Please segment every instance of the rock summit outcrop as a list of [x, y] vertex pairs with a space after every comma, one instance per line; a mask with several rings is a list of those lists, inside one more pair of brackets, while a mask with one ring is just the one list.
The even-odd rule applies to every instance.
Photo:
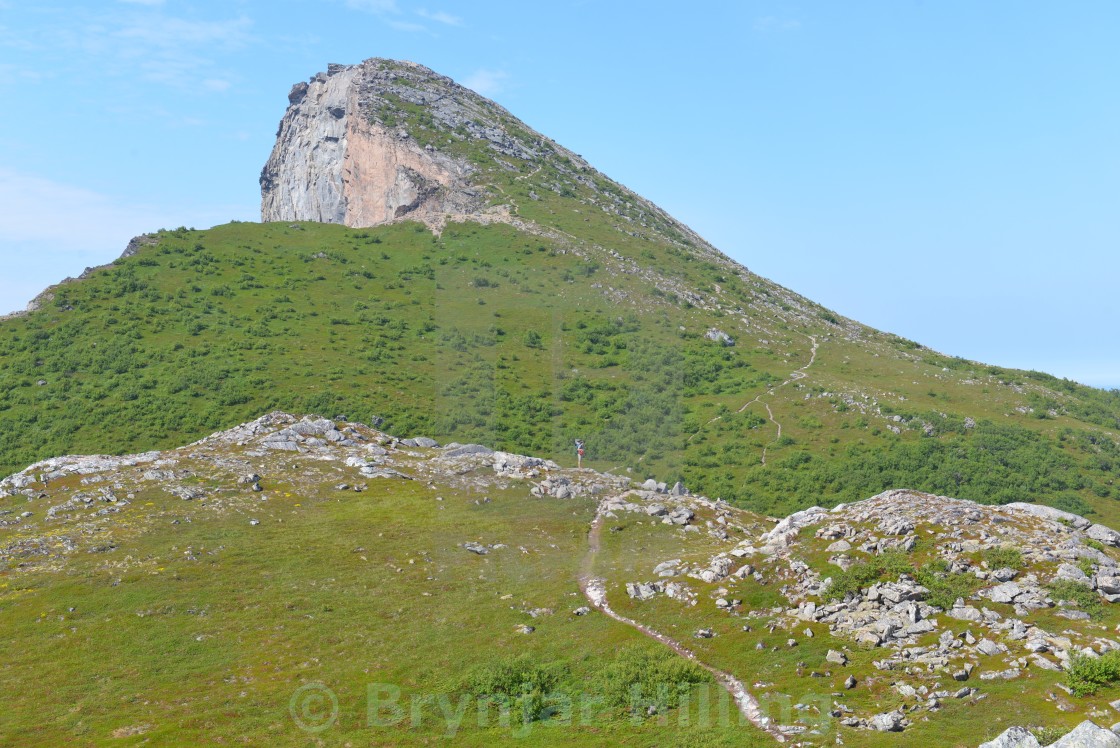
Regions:
[[471, 184], [472, 167], [466, 160], [446, 154], [429, 143], [426, 148], [396, 123], [398, 108], [425, 106], [448, 128], [464, 127], [467, 122], [487, 122], [495, 105], [421, 66], [411, 63], [372, 59], [357, 65], [329, 65], [328, 70], [294, 86], [289, 96], [290, 105], [281, 122], [275, 147], [261, 174], [263, 222], [307, 220], [343, 224], [354, 227], [379, 225], [405, 216], [430, 222], [444, 215], [500, 216], [501, 211], [487, 211], [485, 195]]
[[581, 157], [529, 127], [498, 104], [421, 65], [373, 57], [355, 65], [332, 64], [306, 82], [297, 83], [289, 92], [289, 105], [279, 125], [275, 146], [260, 176], [263, 222], [311, 221], [369, 227], [400, 220], [421, 221], [437, 232], [450, 221], [511, 224], [537, 232], [544, 231], [519, 215], [518, 200], [502, 187], [496, 173], [521, 179], [539, 177], [521, 198], [536, 202], [542, 198], [531, 187], [570, 197], [583, 188], [592, 196], [589, 201], [622, 218], [635, 230], [650, 229], [712, 257], [721, 256], [709, 243], [649, 201], [604, 176]]

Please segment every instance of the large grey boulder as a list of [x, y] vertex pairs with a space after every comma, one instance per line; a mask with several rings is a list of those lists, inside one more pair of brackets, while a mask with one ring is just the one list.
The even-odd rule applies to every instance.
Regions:
[[1086, 536], [1092, 539], [1113, 547], [1120, 547], [1120, 532], [1099, 524], [1092, 524], [1085, 532]]
[[1037, 517], [1064, 523], [1069, 525], [1076, 529], [1084, 529], [1093, 524], [1088, 520], [1075, 514], [1044, 505], [1019, 502], [1008, 503], [1004, 508]]
[[897, 732], [903, 729], [901, 716], [896, 712], [888, 712], [875, 715], [869, 721], [869, 726], [876, 731], [889, 732]]
[[1011, 727], [1005, 731], [995, 739], [981, 744], [978, 748], [1040, 748], [1040, 744], [1033, 734], [1023, 727]]
[[434, 448], [439, 446], [438, 442], [427, 437], [419, 436], [405, 439], [400, 442], [401, 445], [407, 447]]
[[1120, 737], [1108, 729], [1098, 726], [1091, 721], [1087, 720], [1080, 724], [1072, 731], [1053, 744], [1050, 748], [1120, 748]]
[[1095, 579], [1095, 584], [1099, 591], [1108, 595], [1116, 595], [1120, 594], [1120, 576], [1108, 575], [1098, 575]]
[[651, 583], [626, 583], [626, 589], [628, 596], [635, 600], [642, 601], [651, 599], [664, 590], [663, 586], [656, 581]]
[[725, 346], [731, 346], [735, 343], [734, 339], [725, 332], [717, 328], [711, 328], [705, 333], [704, 338], [717, 342]]
[[1087, 586], [1094, 587], [1096, 583], [1082, 571], [1078, 566], [1068, 563], [1064, 563], [1059, 566], [1056, 575], [1057, 579], [1073, 581]]
[[449, 448], [444, 452], [443, 456], [447, 458], [454, 458], [478, 454], [487, 455], [492, 455], [495, 451], [482, 445], [471, 444], [465, 445], [448, 445]]
[[1011, 603], [1023, 592], [1018, 584], [1014, 582], [1006, 582], [990, 589], [987, 593], [992, 602], [1003, 603]]
[[976, 650], [980, 653], [989, 656], [994, 656], [1000, 654], [1002, 650], [998, 644], [988, 639], [982, 639], [976, 646]]

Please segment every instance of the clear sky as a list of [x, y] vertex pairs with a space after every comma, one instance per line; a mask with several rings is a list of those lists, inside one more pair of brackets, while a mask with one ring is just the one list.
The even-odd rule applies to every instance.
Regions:
[[46, 285], [117, 256], [132, 235], [159, 228], [259, 219], [259, 170], [267, 158], [290, 86], [327, 66], [378, 56], [418, 61], [491, 97], [534, 127], [586, 157], [605, 173], [657, 202], [747, 267], [855, 319], [955, 355], [1005, 366], [1042, 370], [1097, 386], [1120, 387], [1120, 3], [947, 0], [746, 0], [706, 3], [557, 0], [548, 3], [435, 0], [106, 0], [95, 2], [0, 0], [0, 92], [7, 103], [0, 121], [0, 313], [21, 307]]

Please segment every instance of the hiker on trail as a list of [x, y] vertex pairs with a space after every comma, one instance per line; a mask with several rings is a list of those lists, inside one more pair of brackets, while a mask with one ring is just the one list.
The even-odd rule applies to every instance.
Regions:
[[575, 442], [577, 457], [577, 467], [582, 467], [582, 458], [585, 452], [584, 447], [584, 441], [580, 439], [576, 439]]

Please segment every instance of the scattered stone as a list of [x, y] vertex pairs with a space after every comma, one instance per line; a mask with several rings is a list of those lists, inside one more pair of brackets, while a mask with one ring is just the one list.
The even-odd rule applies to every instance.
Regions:
[[869, 727], [874, 730], [882, 732], [897, 732], [903, 730], [902, 717], [896, 712], [888, 712], [875, 715], [869, 721]]
[[1001, 649], [999, 644], [987, 639], [982, 639], [975, 647], [979, 653], [990, 656], [1001, 654]]
[[725, 332], [717, 328], [711, 328], [705, 333], [704, 338], [717, 342], [725, 346], [733, 346], [735, 342], [734, 339]]
[[628, 596], [635, 600], [642, 601], [650, 599], [654, 597], [665, 590], [662, 584], [658, 582], [652, 582], [650, 583], [626, 583], [626, 591]]

